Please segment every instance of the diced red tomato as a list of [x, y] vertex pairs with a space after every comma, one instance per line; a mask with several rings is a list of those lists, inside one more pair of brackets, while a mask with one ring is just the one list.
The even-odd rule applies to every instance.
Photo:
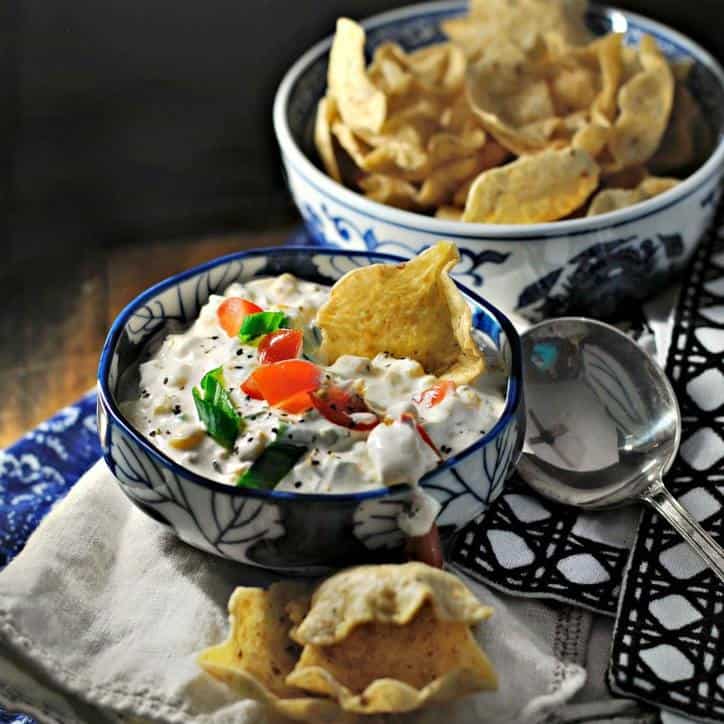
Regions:
[[260, 342], [258, 348], [258, 359], [261, 364], [267, 364], [297, 358], [301, 352], [303, 341], [303, 334], [300, 330], [294, 329], [281, 329], [264, 336]]
[[440, 460], [443, 459], [441, 454], [437, 447], [421, 423], [419, 423], [411, 413], [403, 413], [401, 417], [402, 420], [414, 425], [418, 433], [422, 439], [435, 453]]
[[320, 369], [312, 363], [301, 359], [293, 359], [260, 366], [255, 370], [247, 381], [252, 380], [265, 400], [271, 405], [276, 405], [298, 394], [312, 392], [318, 388], [320, 384], [322, 373]]
[[220, 325], [224, 330], [228, 336], [233, 337], [238, 334], [244, 319], [247, 315], [258, 313], [263, 311], [263, 309], [251, 301], [238, 297], [230, 297], [222, 302], [217, 309], [217, 317]]
[[414, 397], [413, 401], [422, 407], [429, 408], [439, 404], [447, 395], [455, 390], [455, 382], [448, 380], [443, 380], [433, 385]]
[[444, 562], [440, 540], [437, 526], [434, 523], [428, 533], [422, 536], [408, 538], [406, 549], [408, 555], [412, 560], [416, 560], [437, 568], [442, 568]]
[[262, 394], [252, 374], [250, 377], [241, 384], [241, 390], [247, 395], [253, 399], [260, 400], [264, 399]]
[[277, 403], [276, 407], [292, 414], [301, 414], [306, 412], [313, 408], [313, 404], [311, 396], [308, 392], [301, 392], [289, 398]]
[[334, 385], [330, 385], [311, 394], [312, 401], [315, 407], [326, 419], [335, 424], [359, 431], [369, 431], [380, 423], [377, 417], [369, 422], [356, 422], [351, 415], [355, 413], [365, 413], [372, 414], [362, 397], [355, 393]]

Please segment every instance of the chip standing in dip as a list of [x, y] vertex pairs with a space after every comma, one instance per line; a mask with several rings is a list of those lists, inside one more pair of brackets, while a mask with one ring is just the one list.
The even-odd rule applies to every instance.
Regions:
[[[139, 394], [121, 404], [124, 415], [154, 446], [183, 466], [209, 479], [230, 485], [308, 493], [349, 493], [402, 483], [414, 485], [442, 460], [462, 451], [491, 429], [503, 410], [506, 375], [494, 352], [471, 334], [470, 311], [446, 272], [458, 259], [452, 244], [440, 244], [404, 266], [375, 265], [350, 272], [331, 289], [287, 274], [229, 286], [223, 296], [213, 294], [189, 329], [166, 336], [139, 367]], [[411, 511], [400, 518], [400, 527], [410, 536], [423, 536], [433, 523], [439, 507], [433, 499], [418, 493]], [[381, 290], [351, 304], [348, 300], [358, 284], [379, 286]], [[407, 331], [396, 333], [394, 317], [402, 321]], [[375, 323], [387, 326], [387, 336], [375, 331]], [[383, 310], [375, 319], [366, 306]]]

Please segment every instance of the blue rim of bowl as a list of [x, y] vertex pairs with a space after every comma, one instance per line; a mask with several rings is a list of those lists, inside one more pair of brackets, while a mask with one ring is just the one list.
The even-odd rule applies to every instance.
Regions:
[[[333, 180], [313, 163], [296, 143], [287, 123], [287, 110], [291, 92], [302, 73], [316, 60], [330, 51], [332, 35], [314, 45], [297, 60], [283, 77], [274, 99], [273, 124], [283, 158], [303, 180], [319, 193], [341, 206], [388, 225], [430, 235], [442, 235], [447, 238], [474, 241], [493, 241], [502, 243], [556, 239], [599, 233], [641, 220], [675, 206], [700, 190], [716, 176], [721, 176], [724, 169], [724, 131], [720, 130], [716, 147], [707, 161], [675, 187], [653, 198], [626, 208], [591, 217], [527, 225], [485, 224], [439, 220], [425, 215], [393, 208], [371, 200]], [[615, 7], [591, 2], [588, 11], [603, 18], [618, 18], [673, 45], [681, 52], [693, 57], [713, 72], [724, 92], [724, 70], [711, 54], [686, 36], [659, 22]], [[360, 22], [367, 31], [408, 18], [419, 16], [447, 15], [458, 10], [462, 13], [468, 4], [459, 0], [446, 0], [439, 2], [414, 4], [372, 16]]]
[[[97, 379], [101, 403], [117, 425], [150, 455], [178, 474], [213, 491], [235, 496], [303, 502], [321, 501], [334, 502], [351, 502], [384, 497], [410, 490], [412, 486], [405, 484], [386, 486], [367, 491], [341, 494], [301, 493], [236, 487], [214, 481], [181, 466], [151, 444], [126, 420], [120, 411], [108, 386], [108, 379], [114, 350], [128, 320], [138, 308], [160, 293], [210, 269], [238, 260], [262, 256], [307, 255], [341, 256], [370, 259], [385, 263], [398, 263], [407, 261], [406, 257], [376, 251], [356, 251], [333, 248], [311, 248], [282, 246], [265, 249], [256, 249], [229, 254], [204, 263], [167, 278], [147, 289], [127, 304], [115, 319], [106, 337], [100, 357]], [[511, 351], [511, 356], [504, 409], [494, 426], [481, 438], [421, 478], [420, 484], [439, 473], [453, 467], [497, 437], [516, 416], [521, 400], [522, 368], [522, 352], [519, 336], [512, 323], [499, 309], [455, 279], [456, 285], [464, 295], [491, 315], [505, 334]]]

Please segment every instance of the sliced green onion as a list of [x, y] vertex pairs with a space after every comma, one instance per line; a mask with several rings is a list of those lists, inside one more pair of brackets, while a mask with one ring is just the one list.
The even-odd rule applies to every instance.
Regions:
[[269, 490], [273, 488], [296, 464], [308, 448], [280, 441], [280, 437], [284, 434], [286, 426], [282, 425], [274, 441], [268, 445], [262, 454], [254, 462], [248, 470], [241, 474], [237, 481], [237, 486]]
[[264, 335], [268, 334], [286, 326], [288, 322], [286, 315], [282, 312], [272, 312], [266, 311], [248, 315], [243, 320], [239, 333], [239, 338], [242, 343], [250, 342]]
[[236, 439], [243, 428], [244, 422], [233, 406], [230, 398], [224, 387], [222, 367], [219, 367], [205, 374], [200, 383], [199, 388], [193, 387], [192, 394], [198, 415], [205, 427], [207, 434], [226, 449], [231, 449]]

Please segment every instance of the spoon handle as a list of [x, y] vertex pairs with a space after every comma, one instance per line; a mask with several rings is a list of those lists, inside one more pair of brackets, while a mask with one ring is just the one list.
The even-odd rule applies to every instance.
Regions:
[[663, 516], [691, 547], [707, 564], [718, 576], [720, 580], [724, 583], [724, 551], [710, 535], [699, 524], [690, 514], [671, 494], [664, 485], [662, 481], [658, 480], [654, 483], [640, 496], [652, 506]]

